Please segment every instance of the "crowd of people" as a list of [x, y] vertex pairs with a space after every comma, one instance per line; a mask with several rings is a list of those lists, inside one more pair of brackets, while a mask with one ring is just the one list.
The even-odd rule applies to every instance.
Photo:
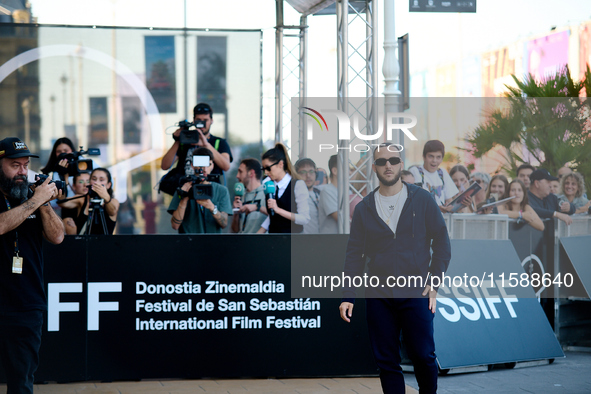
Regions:
[[[236, 176], [238, 190], [233, 193], [224, 186], [227, 182], [226, 175], [234, 158], [227, 140], [210, 134], [214, 111], [207, 103], [199, 103], [193, 110], [196, 138], [188, 143], [181, 138], [182, 127], [173, 133], [174, 142], [163, 158], [161, 168], [168, 171], [159, 183], [159, 190], [173, 197], [167, 209], [172, 229], [181, 233], [279, 233], [332, 234], [339, 232], [338, 175], [337, 154], [329, 158], [326, 172], [310, 158], [302, 158], [292, 165], [286, 146], [278, 143], [259, 158], [241, 159]], [[540, 230], [544, 228], [542, 220], [554, 217], [568, 224], [572, 223], [571, 214], [588, 212], [591, 204], [587, 198], [583, 176], [564, 165], [554, 176], [544, 169], [525, 163], [518, 168], [513, 180], [502, 174], [492, 175], [481, 171], [470, 172], [463, 164], [454, 165], [448, 172], [442, 165], [445, 154], [445, 145], [437, 140], [429, 140], [423, 147], [423, 163], [401, 170], [400, 177], [405, 183], [418, 185], [429, 192], [443, 213], [505, 214]], [[113, 194], [111, 174], [104, 168], [95, 168], [90, 171], [77, 171], [65, 157], [75, 152], [73, 141], [63, 137], [55, 142], [48, 161], [41, 171], [55, 181], [65, 181], [66, 187], [50, 204], [60, 212], [67, 234], [113, 234], [120, 215], [120, 232], [132, 233], [136, 213], [130, 200], [119, 213], [120, 204]], [[362, 158], [350, 169], [351, 189], [349, 196], [350, 220], [358, 203], [370, 192], [367, 187], [367, 166], [373, 164]], [[479, 186], [477, 191], [466, 196], [459, 207], [451, 203], [469, 189], [474, 190], [474, 183]], [[204, 194], [197, 198], [194, 193]]]

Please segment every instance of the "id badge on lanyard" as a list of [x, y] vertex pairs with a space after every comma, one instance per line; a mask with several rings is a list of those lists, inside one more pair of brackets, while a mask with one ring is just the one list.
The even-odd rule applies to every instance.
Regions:
[[[12, 267], [12, 273], [17, 274], [22, 274], [23, 270], [23, 258], [19, 256], [18, 243], [18, 233], [15, 229], [15, 234], [14, 253]], [[8, 210], [12, 209], [11, 208], [10, 204], [6, 196], [4, 196]]]

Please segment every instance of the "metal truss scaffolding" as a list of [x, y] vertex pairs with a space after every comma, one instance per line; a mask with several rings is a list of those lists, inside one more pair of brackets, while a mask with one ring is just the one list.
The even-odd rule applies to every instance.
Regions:
[[[370, 135], [374, 134], [377, 127], [378, 97], [377, 52], [377, 1], [367, 0], [336, 0], [337, 34], [337, 68], [339, 109], [349, 115], [357, 114], [360, 119], [360, 133]], [[307, 77], [306, 73], [307, 55], [306, 47], [307, 33], [307, 15], [332, 5], [336, 1], [326, 0], [302, 12], [299, 26], [283, 25], [283, 0], [276, 0], [276, 71], [275, 142], [285, 142], [285, 131], [290, 129], [292, 121], [301, 125], [305, 124], [302, 112], [297, 120], [291, 118], [291, 97], [299, 97], [298, 107], [305, 107]], [[364, 142], [357, 138], [338, 141], [338, 181], [339, 233], [348, 234], [350, 228], [349, 211], [350, 202], [356, 198], [361, 198], [372, 189], [371, 153], [348, 152], [352, 144]], [[302, 158], [307, 156], [303, 127], [297, 127], [300, 132], [300, 142], [297, 157]], [[326, 8], [322, 14], [332, 14], [331, 8]], [[349, 96], [363, 99], [352, 101], [347, 100]], [[348, 34], [351, 29], [356, 34]], [[361, 30], [366, 34], [358, 34]]]
[[[337, 0], [336, 6], [337, 16], [337, 57], [339, 109], [351, 116], [355, 114], [360, 118], [360, 133], [368, 135], [376, 134], [378, 109], [377, 98], [378, 93], [377, 58], [377, 1], [367, 0], [361, 1]], [[372, 189], [371, 152], [358, 154], [355, 150], [350, 150], [351, 146], [365, 142], [354, 136], [349, 140], [338, 140], [338, 181], [339, 233], [348, 234], [350, 227], [350, 203], [353, 199], [362, 198]], [[358, 33], [360, 29], [365, 31], [365, 35], [349, 34], [349, 29]], [[365, 97], [364, 100], [348, 100], [349, 97]]]

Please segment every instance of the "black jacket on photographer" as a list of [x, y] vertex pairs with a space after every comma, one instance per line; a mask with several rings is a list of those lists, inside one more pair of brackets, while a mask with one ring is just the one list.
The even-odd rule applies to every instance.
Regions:
[[[190, 175], [195, 175], [191, 161], [186, 159], [192, 157], [192, 152], [200, 146], [193, 144], [180, 144], [177, 154], [178, 160], [175, 167], [171, 170], [161, 179], [159, 189], [161, 191], [168, 194], [173, 195], [179, 185], [180, 180], [183, 176]], [[214, 136], [209, 133], [208, 136], [208, 142], [220, 153], [228, 153], [230, 158], [230, 162], [232, 162], [233, 158], [230, 147], [226, 140], [222, 138]], [[225, 172], [214, 163], [214, 167], [210, 175], [219, 175], [210, 181], [222, 184], [221, 178]]]
[[[178, 161], [175, 168], [178, 172], [180, 168], [185, 168], [183, 175], [193, 175], [192, 169], [193, 171], [192, 163], [187, 161], [187, 157], [192, 157], [192, 151], [197, 148], [199, 148], [199, 146], [191, 144], [181, 144], [177, 153]], [[232, 162], [233, 158], [230, 147], [226, 140], [222, 138], [214, 136], [209, 133], [207, 140], [219, 153], [228, 153], [230, 157], [229, 161]], [[214, 181], [222, 185], [221, 178], [224, 172], [214, 161], [214, 168], [210, 175], [220, 175]]]

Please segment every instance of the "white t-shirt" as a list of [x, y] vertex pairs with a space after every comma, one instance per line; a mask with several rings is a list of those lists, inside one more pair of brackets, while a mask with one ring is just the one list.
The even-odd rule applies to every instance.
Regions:
[[377, 212], [380, 217], [391, 229], [394, 234], [396, 230], [399, 219], [406, 200], [408, 197], [408, 192], [407, 187], [403, 185], [402, 190], [393, 196], [384, 196], [380, 194], [379, 190], [374, 193]]
[[[446, 200], [456, 195], [459, 191], [451, 178], [445, 169], [441, 169], [443, 179], [443, 183], [438, 170], [434, 172], [428, 172], [423, 166], [415, 166], [409, 169], [415, 178], [415, 182], [423, 182], [423, 189], [427, 190], [433, 197], [438, 205], [444, 205]], [[424, 176], [424, 180], [420, 173], [419, 167], [422, 169]]]

